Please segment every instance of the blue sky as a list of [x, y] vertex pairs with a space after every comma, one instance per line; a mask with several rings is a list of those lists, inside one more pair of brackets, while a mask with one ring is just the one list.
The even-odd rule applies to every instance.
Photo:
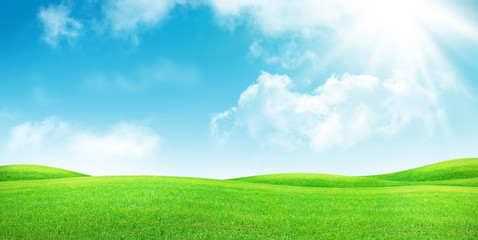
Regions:
[[476, 1], [389, 1], [369, 0], [359, 3], [345, 0], [335, 1], [175, 0], [153, 1], [112, 0], [104, 1], [29, 1], [0, 3], [0, 28], [0, 160], [1, 164], [31, 163], [60, 167], [96, 175], [129, 174], [172, 175], [223, 178], [282, 172], [313, 172], [358, 175], [390, 172], [454, 158], [478, 156], [478, 8]]

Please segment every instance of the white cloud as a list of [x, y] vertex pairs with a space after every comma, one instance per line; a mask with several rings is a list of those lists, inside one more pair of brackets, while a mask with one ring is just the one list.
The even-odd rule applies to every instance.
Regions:
[[253, 28], [257, 28], [267, 35], [277, 35], [288, 31], [299, 32], [305, 35], [315, 35], [318, 29], [327, 28], [336, 28], [343, 25], [343, 22], [350, 17], [349, 12], [352, 8], [349, 1], [341, 0], [331, 2], [327, 1], [301, 0], [297, 1], [278, 0], [233, 0], [229, 1], [217, 0], [166, 0], [162, 1], [150, 0], [109, 0], [103, 6], [103, 10], [107, 21], [115, 34], [128, 34], [137, 42], [137, 32], [145, 28], [152, 28], [163, 22], [169, 15], [171, 11], [175, 6], [180, 5], [194, 7], [198, 5], [202, 5], [211, 7], [215, 14], [216, 18], [220, 24], [232, 29], [237, 25], [242, 23], [246, 23]]
[[64, 122], [59, 121], [52, 117], [40, 122], [28, 122], [15, 126], [11, 131], [10, 136], [10, 140], [8, 146], [9, 150], [16, 150], [23, 147], [30, 147], [41, 146], [45, 138], [65, 132], [69, 128], [67, 124]]
[[[284, 75], [273, 75], [264, 72], [259, 77], [256, 83], [250, 86], [241, 94], [237, 106], [223, 113], [213, 115], [211, 122], [211, 132], [222, 141], [235, 129], [245, 127], [250, 137], [267, 144], [278, 145], [292, 149], [305, 144], [316, 150], [323, 150], [333, 147], [350, 147], [365, 139], [375, 135], [393, 135], [408, 124], [414, 123], [422, 123], [428, 133], [432, 133], [439, 119], [445, 114], [437, 99], [438, 90], [428, 81], [423, 81], [418, 78], [413, 71], [398, 71], [385, 80], [369, 75], [354, 75], [344, 74], [340, 78], [333, 76], [311, 93], [301, 93], [294, 90], [294, 83], [290, 78]], [[231, 123], [235, 128], [222, 128], [223, 124], [230, 127]]]
[[163, 20], [168, 17], [170, 10], [173, 9], [176, 4], [182, 4], [184, 0], [165, 0], [161, 1], [153, 0], [109, 0], [103, 7], [106, 17], [115, 33], [123, 33], [132, 34], [135, 39], [138, 28], [147, 27], [145, 28], [153, 27], [158, 24]]
[[[34, 163], [82, 170], [87, 173], [95, 174], [110, 174], [115, 173], [133, 174], [134, 170], [142, 167], [147, 168], [155, 165], [150, 163], [158, 162], [159, 157], [161, 138], [150, 126], [131, 123], [119, 123], [109, 127], [106, 131], [96, 131], [80, 128], [54, 117], [50, 117], [40, 122], [27, 122], [13, 127], [7, 144], [8, 150], [7, 158], [13, 159], [11, 163]], [[142, 165], [146, 162], [150, 162], [149, 165]]]
[[76, 133], [71, 140], [71, 149], [82, 154], [91, 157], [99, 157], [107, 159], [122, 157], [129, 157], [133, 159], [148, 157], [159, 150], [160, 137], [149, 128], [147, 127], [126, 123], [119, 123], [109, 128], [106, 133], [100, 135], [93, 132], [85, 132], [81, 131]]
[[230, 1], [214, 0], [207, 1], [213, 9], [220, 23], [230, 28], [232, 28], [241, 23], [246, 22], [249, 26], [257, 28], [267, 35], [277, 35], [288, 31], [297, 32], [306, 35], [315, 35], [317, 30], [324, 28], [335, 28], [346, 22], [354, 5], [347, 1], [340, 0], [334, 1], [299, 0], [295, 1], [281, 0], [234, 0]]
[[[351, 27], [360, 27], [364, 34], [379, 30], [392, 31], [399, 35], [408, 30], [402, 28], [409, 28], [411, 21], [416, 21], [415, 17], [432, 27], [441, 26], [467, 36], [471, 39], [476, 39], [478, 31], [474, 30], [472, 25], [453, 6], [440, 2], [424, 0], [420, 1], [408, 0], [399, 1], [391, 0], [364, 0], [360, 1], [346, 0], [327, 1], [323, 0], [231, 0], [227, 1], [219, 0], [202, 0], [213, 9], [219, 22], [228, 27], [233, 28], [239, 24], [246, 24], [251, 27], [259, 30], [266, 35], [273, 36], [289, 32], [299, 33], [305, 36], [314, 36], [328, 30], [341, 31], [349, 31]], [[356, 26], [363, 23], [367, 25]]]
[[[227, 125], [223, 124], [228, 122], [231, 123], [230, 119], [229, 119], [236, 110], [236, 109], [237, 108], [233, 107], [231, 109], [221, 113], [215, 113], [211, 115], [211, 119], [210, 124], [211, 134], [215, 137], [219, 144], [223, 144], [227, 139], [229, 136], [231, 130], [233, 130], [233, 124], [229, 124], [229, 126], [225, 126]], [[219, 129], [218, 122], [222, 122], [221, 129], [220, 127]]]
[[318, 56], [314, 51], [308, 50], [303, 51], [299, 49], [298, 45], [295, 41], [291, 41], [286, 44], [282, 45], [277, 49], [274, 49], [265, 47], [261, 40], [256, 40], [249, 46], [249, 50], [248, 57], [255, 59], [261, 59], [268, 64], [276, 64], [280, 65], [283, 69], [294, 69], [298, 67], [304, 63], [310, 61], [314, 66], [318, 60]]
[[50, 4], [47, 8], [41, 7], [38, 14], [39, 19], [43, 25], [44, 32], [42, 38], [49, 45], [54, 48], [58, 46], [59, 41], [63, 38], [70, 41], [78, 37], [81, 33], [83, 26], [79, 21], [69, 16], [71, 11], [70, 7], [66, 6], [62, 4], [56, 5], [52, 5]]

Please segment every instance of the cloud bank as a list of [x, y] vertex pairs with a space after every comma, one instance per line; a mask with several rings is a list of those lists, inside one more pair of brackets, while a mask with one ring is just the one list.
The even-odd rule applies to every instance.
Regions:
[[[149, 126], [122, 122], [108, 127], [106, 131], [102, 132], [76, 127], [55, 117], [51, 117], [39, 122], [26, 122], [13, 127], [10, 132], [10, 136], [7, 145], [7, 154], [16, 161], [34, 163], [36, 162], [47, 165], [70, 167], [72, 169], [83, 169], [86, 165], [85, 172], [95, 174], [95, 168], [104, 170], [109, 169], [99, 166], [111, 166], [109, 173], [125, 173], [130, 174], [144, 163], [158, 161], [160, 150], [161, 137]], [[134, 170], [128, 172], [128, 168]]]
[[294, 82], [286, 75], [274, 75], [264, 72], [260, 75], [256, 83], [248, 87], [240, 96], [238, 104], [225, 112], [214, 114], [211, 119], [211, 132], [220, 142], [224, 142], [235, 131], [245, 129], [250, 137], [262, 143], [273, 145], [277, 145], [291, 149], [304, 145], [319, 151], [335, 147], [348, 148], [368, 138], [378, 135], [393, 135], [409, 124], [414, 123], [421, 124], [430, 135], [436, 126], [444, 116], [444, 111], [441, 107], [437, 97], [438, 91], [430, 82], [422, 81], [411, 71], [397, 71], [388, 78], [383, 80], [369, 75], [355, 75], [345, 74], [339, 77], [333, 76], [322, 85], [310, 93], [302, 93], [294, 90]]

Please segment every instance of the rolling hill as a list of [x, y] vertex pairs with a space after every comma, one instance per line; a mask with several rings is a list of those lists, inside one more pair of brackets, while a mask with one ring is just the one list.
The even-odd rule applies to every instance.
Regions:
[[465, 159], [460, 159], [445, 161], [440, 162], [420, 167], [402, 171], [393, 173], [370, 176], [370, 177], [378, 179], [396, 181], [416, 182], [423, 181], [434, 181], [455, 179], [478, 178], [478, 158], [463, 158]]
[[[409, 182], [378, 179], [374, 177], [352, 177], [318, 174], [281, 174], [277, 175], [255, 176], [259, 183], [243, 181], [254, 177], [231, 180], [223, 180], [177, 177], [149, 176], [125, 176], [79, 177], [26, 181], [0, 181], [0, 239], [300, 239], [478, 239], [478, 188], [465, 185], [475, 184], [478, 178], [464, 178], [458, 175], [454, 180], [447, 176], [438, 181]], [[457, 161], [473, 171], [469, 161]], [[440, 168], [443, 174], [450, 173], [446, 169]], [[289, 184], [278, 185], [279, 180]], [[297, 186], [290, 186], [290, 182], [295, 182]], [[473, 176], [473, 172], [464, 176]]]
[[347, 176], [327, 174], [301, 173], [285, 173], [281, 174], [273, 174], [253, 176], [240, 178], [231, 179], [229, 180], [255, 183], [285, 185], [293, 186], [316, 187], [352, 188], [375, 187], [387, 187], [408, 185], [405, 183], [376, 179], [359, 176]]
[[466, 159], [460, 159], [441, 162], [403, 171], [388, 174], [367, 176], [348, 176], [325, 174], [303, 173], [290, 173], [262, 175], [246, 177], [232, 179], [230, 180], [256, 183], [296, 186], [313, 187], [355, 188], [374, 187], [410, 186], [415, 185], [446, 185], [469, 186], [478, 186], [478, 158], [470, 158]]
[[17, 164], [19, 165], [12, 165], [0, 166], [0, 181], [30, 180], [47, 179], [62, 178], [81, 177], [88, 176], [88, 175], [58, 168], [39, 165]]

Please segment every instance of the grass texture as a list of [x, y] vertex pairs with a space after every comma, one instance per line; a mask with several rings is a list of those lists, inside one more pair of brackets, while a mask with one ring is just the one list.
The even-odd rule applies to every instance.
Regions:
[[339, 186], [316, 187], [324, 184], [307, 184], [308, 180], [317, 182], [313, 176], [284, 175], [290, 180], [298, 176], [303, 186], [295, 186], [248, 182], [240, 180], [222, 180], [176, 177], [140, 176], [89, 177], [40, 180], [10, 181], [0, 182], [0, 239], [95, 239], [99, 238], [118, 239], [478, 239], [478, 189], [475, 184], [478, 178], [458, 178], [435, 181], [426, 179], [422, 182], [389, 181], [372, 177], [348, 177], [329, 175], [319, 175], [319, 179], [326, 179], [327, 184], [334, 182]]

